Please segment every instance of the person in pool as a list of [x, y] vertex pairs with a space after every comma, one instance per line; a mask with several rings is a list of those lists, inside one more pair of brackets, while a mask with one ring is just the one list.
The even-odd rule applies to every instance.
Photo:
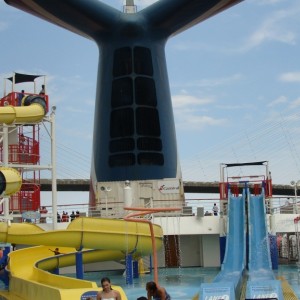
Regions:
[[158, 286], [155, 282], [151, 281], [149, 282], [147, 282], [146, 287], [147, 292], [147, 296], [148, 300], [171, 300], [171, 298], [170, 296], [165, 289], [165, 288]]
[[107, 277], [105, 277], [101, 279], [101, 281], [102, 291], [99, 291], [97, 294], [97, 300], [121, 300], [121, 296], [119, 292], [115, 290], [112, 289], [110, 279]]

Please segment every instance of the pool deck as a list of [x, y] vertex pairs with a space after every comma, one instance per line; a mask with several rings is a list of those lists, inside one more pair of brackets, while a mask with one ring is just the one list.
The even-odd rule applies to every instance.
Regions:
[[[298, 300], [298, 298], [294, 292], [292, 288], [288, 282], [284, 277], [278, 277], [276, 278], [282, 282], [282, 287], [284, 298], [284, 300]], [[245, 282], [242, 289], [240, 300], [245, 300], [246, 289], [246, 285], [247, 281], [245, 281]]]

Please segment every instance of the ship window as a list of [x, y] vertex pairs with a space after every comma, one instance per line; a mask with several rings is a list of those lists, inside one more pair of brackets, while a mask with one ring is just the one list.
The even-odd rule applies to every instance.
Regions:
[[144, 77], [137, 77], [135, 80], [135, 93], [136, 103], [140, 105], [146, 105], [155, 107], [157, 104], [156, 92], [155, 88], [155, 84], [153, 79]]
[[113, 81], [112, 86], [111, 106], [114, 108], [122, 106], [131, 105], [133, 102], [133, 94], [132, 79], [128, 77], [123, 78], [119, 79]]
[[127, 153], [125, 154], [111, 155], [109, 158], [109, 164], [111, 167], [126, 166], [134, 165], [135, 163], [135, 158], [134, 154], [131, 153]]
[[157, 138], [152, 138], [145, 137], [141, 138], [138, 138], [137, 142], [137, 146], [139, 150], [154, 151], [161, 151], [162, 149], [162, 144], [161, 140]]
[[134, 50], [134, 70], [136, 74], [140, 74], [144, 75], [153, 76], [153, 70], [151, 53], [150, 49], [143, 47], [135, 47]]
[[134, 116], [133, 111], [130, 107], [125, 109], [121, 109], [113, 111], [112, 111], [111, 115], [110, 126], [110, 134], [111, 138], [113, 138], [124, 137], [133, 135], [134, 131]]
[[136, 111], [137, 132], [139, 135], [154, 136], [160, 136], [160, 130], [159, 117], [157, 109], [150, 108], [146, 108], [142, 107], [143, 108], [137, 108]]
[[134, 150], [134, 139], [130, 138], [124, 138], [126, 139], [121, 139], [110, 141], [110, 151], [111, 153], [118, 152], [126, 152]]
[[132, 61], [131, 48], [127, 47], [126, 47], [115, 50], [114, 54], [113, 71], [113, 76], [117, 77], [118, 76], [122, 76], [127, 75], [132, 73]]
[[139, 154], [138, 155], [138, 164], [143, 165], [163, 165], [164, 163], [164, 158], [162, 154], [158, 153], [141, 153]]

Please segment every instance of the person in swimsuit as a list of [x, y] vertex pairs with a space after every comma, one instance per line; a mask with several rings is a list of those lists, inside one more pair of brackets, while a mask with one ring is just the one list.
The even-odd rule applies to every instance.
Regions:
[[48, 249], [54, 253], [54, 255], [58, 255], [62, 254], [59, 250], [59, 248], [55, 248], [55, 250], [50, 249]]
[[99, 291], [97, 294], [97, 300], [121, 300], [121, 296], [119, 292], [111, 288], [111, 283], [109, 278], [105, 277], [101, 279], [101, 281], [102, 291]]
[[171, 298], [170, 296], [165, 289], [165, 288], [158, 286], [155, 282], [151, 281], [149, 282], [147, 282], [146, 287], [147, 292], [147, 296], [148, 300], [171, 300]]

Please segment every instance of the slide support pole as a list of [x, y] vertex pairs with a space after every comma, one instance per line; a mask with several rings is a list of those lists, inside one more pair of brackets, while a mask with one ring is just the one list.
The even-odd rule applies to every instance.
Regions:
[[136, 261], [135, 259], [133, 262], [133, 278], [139, 278], [138, 263], [137, 259]]
[[132, 256], [131, 254], [127, 254], [125, 259], [126, 261], [126, 284], [133, 284], [133, 275], [132, 260]]
[[84, 276], [82, 275], [84, 274], [83, 269], [83, 262], [82, 253], [81, 249], [76, 252], [76, 278], [79, 279], [83, 279]]

